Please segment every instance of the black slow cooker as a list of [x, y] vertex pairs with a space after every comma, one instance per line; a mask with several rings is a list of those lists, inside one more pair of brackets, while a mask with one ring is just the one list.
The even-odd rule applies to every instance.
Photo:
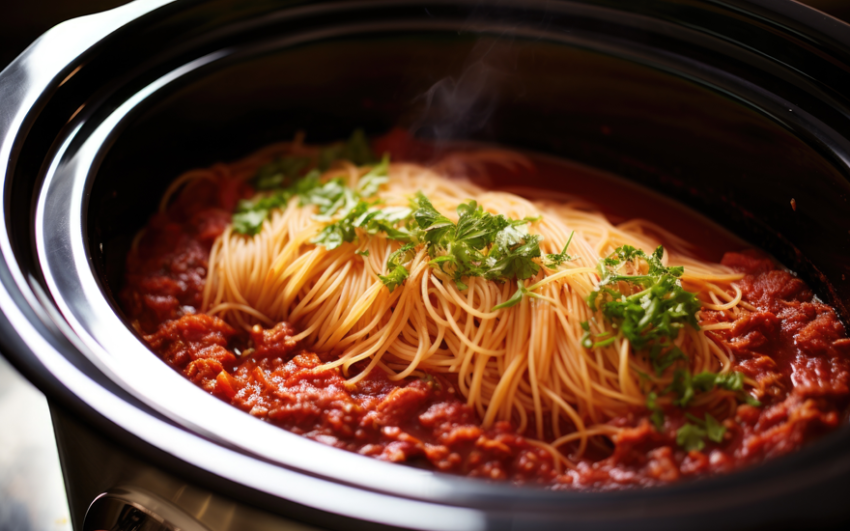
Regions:
[[64, 23], [46, 33], [0, 74], [0, 169], [4, 193], [0, 229], [0, 343], [4, 355], [44, 391], [50, 400], [75, 530], [388, 528], [458, 530], [557, 529], [698, 529], [822, 528], [850, 523], [850, 425], [797, 452], [735, 473], [653, 489], [616, 492], [556, 492], [489, 483], [380, 462], [315, 443], [260, 422], [208, 396], [162, 364], [127, 327], [114, 300], [131, 240], [153, 211], [168, 182], [186, 169], [233, 159], [303, 129], [314, 143], [342, 138], [358, 127], [375, 136], [398, 126], [435, 141], [471, 140], [506, 145], [565, 158], [625, 177], [688, 205], [789, 265], [847, 320], [850, 292], [850, 26], [790, 0], [624, 0], [401, 1], [139, 0], [118, 9]]

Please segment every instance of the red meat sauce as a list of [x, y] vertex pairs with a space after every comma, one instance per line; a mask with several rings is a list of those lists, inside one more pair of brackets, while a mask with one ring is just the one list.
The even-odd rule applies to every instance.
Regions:
[[[510, 423], [500, 422], [490, 429], [482, 429], [476, 413], [460, 397], [452, 381], [440, 375], [391, 382], [381, 370], [373, 371], [352, 390], [338, 369], [325, 369], [321, 355], [304, 350], [292, 338], [296, 330], [286, 322], [267, 329], [256, 325], [250, 332], [238, 331], [217, 317], [196, 313], [201, 304], [210, 246], [228, 223], [235, 200], [253, 194], [249, 186], [232, 182], [223, 175], [218, 184], [203, 182], [194, 186], [191, 194], [182, 194], [167, 211], [153, 216], [135, 250], [128, 256], [125, 286], [120, 295], [122, 306], [153, 351], [167, 364], [212, 395], [256, 417], [322, 443], [381, 459], [467, 476], [564, 489], [603, 490], [662, 484], [686, 478], [728, 471], [791, 451], [839, 425], [850, 396], [850, 340], [832, 308], [818, 301], [806, 284], [757, 252], [727, 253], [722, 262], [747, 275], [738, 283], [744, 298], [759, 310], [737, 321], [731, 330], [710, 332], [734, 352], [735, 369], [756, 380], [763, 391], [762, 408], [740, 404], [733, 416], [723, 421], [727, 429], [722, 443], [706, 442], [705, 450], [686, 452], [676, 444], [676, 431], [685, 421], [681, 410], [665, 410], [665, 425], [659, 432], [650, 424], [647, 410], [637, 409], [611, 423], [624, 428], [609, 448], [595, 448], [572, 469], [557, 470], [551, 454], [527, 441]], [[705, 311], [708, 321], [720, 317]]]

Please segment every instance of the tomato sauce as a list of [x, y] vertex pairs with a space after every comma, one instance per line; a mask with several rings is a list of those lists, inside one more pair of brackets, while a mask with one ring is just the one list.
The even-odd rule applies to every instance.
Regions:
[[149, 346], [169, 366], [212, 395], [260, 419], [325, 444], [375, 458], [472, 477], [555, 488], [601, 490], [662, 484], [689, 477], [728, 471], [792, 451], [839, 425], [844, 419], [850, 395], [850, 341], [833, 308], [819, 301], [805, 283], [758, 252], [726, 253], [722, 262], [746, 275], [738, 284], [745, 300], [758, 310], [738, 320], [730, 330], [708, 332], [733, 351], [735, 369], [756, 381], [764, 393], [761, 407], [740, 404], [733, 416], [722, 421], [727, 430], [721, 443], [707, 441], [704, 450], [687, 452], [676, 444], [676, 431], [687, 421], [679, 409], [666, 410], [663, 429], [657, 431], [649, 421], [649, 412], [642, 408], [610, 422], [623, 428], [611, 448], [596, 448], [571, 469], [559, 468], [547, 451], [532, 444], [508, 422], [499, 422], [491, 429], [482, 429], [476, 413], [464, 403], [451, 380], [439, 374], [393, 382], [376, 369], [353, 390], [347, 389], [339, 369], [325, 369], [322, 355], [304, 350], [292, 338], [296, 332], [292, 324], [280, 323], [270, 328], [255, 327], [248, 332], [236, 330], [217, 317], [199, 314], [210, 247], [229, 222], [234, 203], [254, 191], [223, 176], [220, 183], [201, 182], [150, 221], [136, 248], [129, 254], [120, 303]]

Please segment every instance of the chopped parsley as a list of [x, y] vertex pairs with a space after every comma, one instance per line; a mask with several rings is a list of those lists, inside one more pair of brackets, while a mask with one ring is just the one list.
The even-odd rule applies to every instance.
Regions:
[[424, 373], [420, 380], [436, 390], [441, 390], [441, 385], [439, 380], [430, 373]]
[[[431, 259], [430, 264], [450, 275], [459, 289], [464, 290], [467, 286], [462, 279], [469, 277], [480, 277], [487, 280], [503, 282], [512, 280], [521, 281], [532, 277], [540, 271], [540, 265], [533, 260], [541, 256], [539, 244], [541, 236], [528, 234], [527, 225], [540, 218], [525, 218], [516, 220], [487, 212], [473, 200], [461, 204], [457, 207], [458, 223], [453, 222], [436, 210], [424, 194], [419, 191], [412, 200], [412, 231], [417, 241], [424, 243]], [[493, 309], [510, 307], [517, 303], [528, 291], [518, 282], [518, 289], [512, 298]]]
[[674, 400], [674, 404], [680, 407], [686, 407], [698, 392], [707, 392], [717, 388], [739, 392], [743, 391], [743, 374], [739, 372], [732, 372], [725, 374], [718, 374], [706, 371], [692, 376], [688, 370], [678, 369], [674, 373], [673, 382], [664, 390], [664, 394], [673, 393], [678, 397]]
[[652, 346], [649, 354], [650, 362], [656, 375], [660, 376], [670, 367], [678, 361], [687, 359], [685, 355], [678, 347], [674, 346], [667, 348], [666, 345], [657, 344]]
[[[411, 240], [406, 231], [395, 228], [395, 224], [406, 219], [411, 211], [404, 207], [395, 207], [375, 208], [376, 203], [363, 199], [373, 196], [387, 180], [389, 159], [386, 155], [382, 161], [360, 179], [355, 190], [345, 187], [343, 182], [337, 183], [343, 190], [328, 198], [327, 202], [330, 206], [323, 212], [321, 206], [319, 213], [326, 216], [341, 215], [340, 219], [326, 226], [311, 242], [322, 245], [329, 249], [333, 249], [345, 242], [353, 242], [356, 238], [356, 229], [361, 228], [371, 235], [383, 232], [391, 239], [407, 242]], [[306, 201], [317, 204], [315, 199], [308, 198]]]
[[[660, 245], [651, 256], [646, 255], [642, 250], [626, 245], [616, 249], [612, 256], [601, 260], [598, 267], [602, 279], [595, 290], [588, 296], [588, 304], [593, 311], [600, 310], [621, 336], [627, 338], [637, 351], [656, 345], [664, 345], [675, 339], [686, 324], [699, 331], [696, 315], [701, 305], [695, 294], [685, 291], [679, 279], [683, 272], [683, 267], [665, 267], [661, 262], [665, 250]], [[648, 266], [648, 273], [641, 275], [624, 275], [619, 272], [623, 264], [643, 260]], [[621, 283], [631, 286], [625, 294], [616, 288]], [[635, 288], [640, 290], [632, 294]]]
[[676, 439], [677, 444], [682, 447], [687, 451], [700, 451], [704, 449], [705, 445], [705, 438], [717, 443], [722, 442], [726, 429], [722, 424], [717, 421], [714, 417], [707, 413], [704, 420], [697, 417], [687, 412], [686, 417], [690, 420], [677, 430]]
[[[311, 241], [330, 250], [357, 239], [358, 229], [370, 235], [382, 234], [405, 245], [388, 259], [387, 274], [379, 277], [391, 291], [403, 283], [409, 274], [405, 266], [413, 245], [424, 245], [431, 259], [430, 265], [450, 275], [459, 289], [467, 289], [464, 278], [477, 277], [499, 282], [518, 281], [518, 289], [510, 299], [493, 309], [509, 308], [519, 302], [524, 295], [535, 296], [522, 282], [540, 272], [540, 236], [528, 234], [527, 226], [540, 218], [513, 219], [487, 212], [473, 200], [457, 206], [458, 222], [454, 223], [435, 209], [421, 191], [411, 201], [410, 207], [384, 207], [372, 198], [387, 180], [389, 160], [386, 156], [363, 176], [354, 190], [341, 177], [321, 181], [321, 172], [331, 167], [335, 161], [343, 159], [359, 165], [374, 163], [375, 159], [362, 132], [356, 131], [347, 142], [326, 147], [314, 158], [294, 156], [278, 158], [259, 169], [252, 182], [262, 193], [253, 199], [240, 201], [233, 216], [233, 231], [247, 235], [257, 235], [272, 209], [284, 207], [296, 196], [301, 206], [314, 205], [317, 211], [316, 217], [328, 222]], [[560, 253], [547, 254], [543, 264], [551, 269], [575, 258], [567, 254], [572, 235]]]
[[314, 194], [314, 190], [322, 187], [319, 177], [319, 171], [312, 170], [304, 176], [298, 179], [288, 187], [269, 191], [249, 200], [240, 200], [237, 204], [235, 212], [232, 217], [233, 230], [238, 233], [248, 235], [254, 235], [258, 233], [271, 210], [285, 207], [290, 200], [296, 196], [303, 198]]
[[654, 392], [649, 392], [646, 398], [646, 408], [651, 412], [650, 419], [657, 431], [661, 432], [664, 422], [664, 414], [662, 409], [657, 403], [658, 395]]
[[260, 168], [252, 180], [253, 187], [259, 191], [270, 190], [287, 187], [296, 179], [300, 176], [302, 172], [310, 163], [310, 157], [290, 156], [285, 157], [280, 157]]
[[[252, 235], [258, 234], [270, 210], [284, 207], [293, 197], [298, 196], [301, 205], [316, 205], [320, 216], [330, 217], [337, 215], [345, 216], [358, 205], [361, 199], [375, 194], [382, 183], [386, 182], [389, 160], [386, 156], [361, 178], [356, 190], [349, 189], [341, 177], [322, 183], [320, 179], [321, 172], [327, 170], [336, 160], [347, 160], [358, 165], [374, 164], [376, 160], [362, 130], [356, 130], [347, 142], [332, 145], [322, 149], [314, 160], [304, 156], [287, 156], [278, 158], [260, 168], [252, 180], [255, 189], [263, 193], [250, 200], [243, 200], [238, 203], [232, 222], [234, 231], [241, 234]], [[333, 242], [338, 233], [327, 241]]]
[[326, 226], [311, 242], [325, 246], [329, 250], [334, 249], [343, 243], [350, 243], [356, 240], [357, 235], [355, 229], [362, 228], [368, 234], [373, 235], [383, 231], [388, 239], [406, 242], [410, 242], [410, 236], [406, 231], [393, 227], [399, 217], [404, 218], [407, 214], [406, 209], [395, 210], [387, 209], [374, 209], [369, 207], [368, 203], [361, 201], [341, 219]]
[[[347, 142], [324, 148], [315, 159], [294, 156], [278, 158], [259, 169], [253, 180], [255, 188], [263, 192], [253, 199], [240, 201], [233, 216], [233, 230], [239, 234], [254, 235], [260, 231], [271, 210], [284, 207], [296, 196], [301, 206], [315, 205], [317, 218], [328, 223], [311, 241], [330, 250], [357, 239], [358, 229], [370, 235], [382, 233], [389, 239], [406, 244], [388, 258], [387, 274], [378, 277], [391, 291], [403, 283], [409, 274], [405, 266], [415, 245], [424, 245], [431, 258], [430, 265], [450, 274], [459, 289], [467, 289], [463, 278], [476, 277], [503, 282], [513, 280], [519, 281], [517, 293], [496, 309], [513, 306], [525, 295], [535, 296], [520, 282], [537, 274], [541, 266], [534, 259], [541, 257], [540, 236], [528, 234], [527, 225], [539, 218], [512, 219], [487, 212], [473, 200], [457, 206], [458, 222], [454, 223], [436, 210], [421, 191], [411, 201], [411, 207], [383, 207], [372, 198], [388, 179], [389, 157], [385, 157], [361, 177], [356, 188], [350, 188], [342, 177], [321, 181], [321, 172], [332, 166], [335, 161], [343, 159], [359, 165], [372, 163], [375, 159], [361, 130], [355, 132]], [[552, 268], [574, 258], [567, 254], [569, 240], [561, 253], [547, 255], [546, 266]]]
[[[688, 407], [695, 396], [699, 393], [708, 392], [716, 388], [736, 392], [738, 400], [754, 406], [761, 406], [759, 402], [743, 391], [743, 374], [739, 372], [720, 374], [704, 371], [694, 376], [685, 369], [676, 369], [672, 383], [660, 392], [661, 395], [673, 394], [673, 405], [683, 409]], [[721, 443], [727, 429], [708, 413], [703, 421], [690, 413], [685, 413], [689, 421], [676, 431], [676, 443], [687, 451], [702, 450], [705, 445], [704, 438]], [[650, 412], [650, 420], [658, 432], [662, 430], [664, 422], [664, 412], [657, 402], [659, 394], [654, 391], [647, 394], [645, 406]]]
[[234, 231], [241, 234], [254, 235], [258, 233], [262, 225], [268, 214], [268, 209], [257, 208], [235, 213], [232, 217], [232, 223]]
[[738, 394], [738, 399], [749, 405], [753, 407], [761, 407], [762, 403], [758, 400], [747, 393], [743, 392]]
[[410, 261], [415, 254], [415, 245], [410, 243], [404, 245], [399, 249], [390, 255], [387, 262], [388, 275], [379, 275], [379, 279], [386, 285], [391, 293], [407, 279], [409, 275], [409, 270], [403, 265]]
[[556, 268], [565, 262], [574, 260], [576, 258], [566, 253], [576, 231], [572, 231], [561, 253], [553, 254], [546, 254], [546, 262], [544, 262], [544, 266], [550, 269]]

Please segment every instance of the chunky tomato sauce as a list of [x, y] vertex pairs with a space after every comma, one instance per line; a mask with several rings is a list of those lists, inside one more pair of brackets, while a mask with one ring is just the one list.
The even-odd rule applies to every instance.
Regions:
[[666, 410], [664, 428], [658, 432], [650, 422], [647, 410], [639, 409], [611, 423], [624, 428], [610, 448], [594, 448], [573, 470], [557, 468], [551, 454], [527, 441], [509, 422], [498, 423], [491, 429], [483, 430], [475, 412], [462, 401], [451, 380], [439, 375], [393, 382], [376, 369], [351, 392], [337, 369], [323, 369], [321, 355], [303, 350], [292, 338], [296, 331], [285, 322], [268, 329], [257, 326], [249, 332], [238, 331], [216, 317], [195, 313], [201, 302], [210, 247], [229, 222], [234, 202], [253, 193], [249, 186], [235, 184], [222, 175], [220, 183], [202, 182], [150, 221], [135, 250], [128, 256], [125, 286], [119, 296], [124, 309], [152, 349], [162, 360], [204, 390], [256, 417], [322, 443], [380, 459], [474, 477], [562, 488], [598, 490], [660, 484], [694, 476], [727, 471], [791, 451], [835, 427], [844, 419], [850, 393], [850, 340], [832, 308], [818, 301], [806, 284], [757, 252], [727, 253], [722, 262], [747, 275], [739, 283], [744, 299], [759, 310], [737, 321], [731, 330], [710, 332], [734, 352], [736, 369], [756, 381], [764, 393], [761, 407], [740, 404], [732, 417], [723, 421], [727, 431], [721, 443], [707, 441], [704, 450], [687, 452], [676, 444], [676, 430], [686, 422], [680, 410]]

